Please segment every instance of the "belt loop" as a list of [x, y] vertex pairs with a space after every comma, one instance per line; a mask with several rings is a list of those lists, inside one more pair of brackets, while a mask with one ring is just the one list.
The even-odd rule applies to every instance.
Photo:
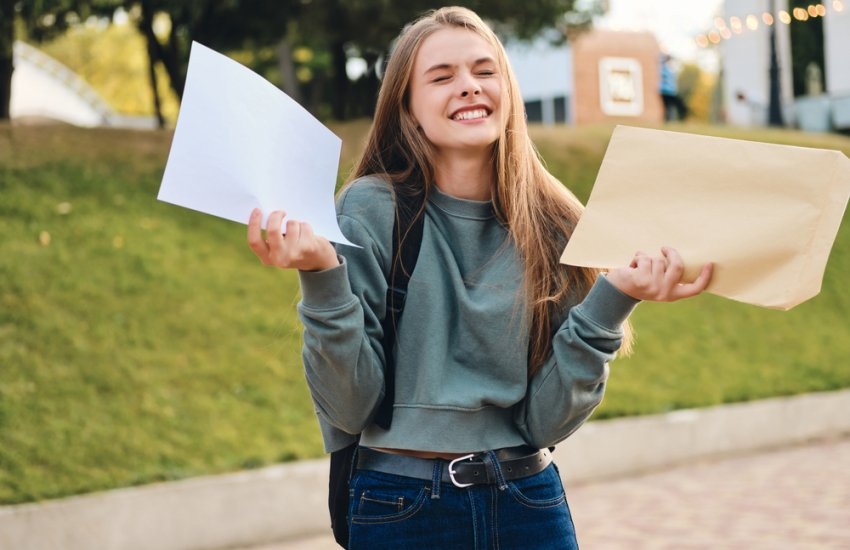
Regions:
[[433, 460], [432, 487], [431, 499], [440, 499], [440, 494], [442, 479], [442, 473], [444, 464], [443, 460], [437, 458]]
[[483, 459], [488, 477], [493, 479], [500, 491], [507, 489], [507, 483], [502, 472], [498, 459], [493, 451], [489, 450], [484, 454]]

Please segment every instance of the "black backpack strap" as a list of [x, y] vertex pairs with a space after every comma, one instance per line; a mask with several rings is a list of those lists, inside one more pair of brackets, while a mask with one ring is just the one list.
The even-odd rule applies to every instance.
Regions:
[[359, 436], [357, 441], [342, 449], [330, 453], [328, 492], [328, 506], [333, 534], [336, 541], [342, 548], [348, 548], [349, 526], [347, 518], [350, 499], [349, 494], [349, 484], [353, 469], [354, 462], [359, 441]]
[[417, 262], [422, 238], [424, 222], [424, 213], [420, 216], [422, 194], [411, 195], [397, 189], [395, 193], [396, 212], [393, 233], [392, 263], [388, 279], [387, 308], [382, 324], [384, 336], [382, 340], [385, 359], [385, 394], [376, 412], [375, 423], [384, 429], [389, 429], [392, 419], [395, 389], [395, 368], [393, 356], [397, 324], [405, 305], [408, 283]]
[[[405, 303], [408, 283], [417, 261], [422, 238], [424, 214], [417, 216], [422, 205], [423, 195], [410, 195], [403, 192], [396, 192], [396, 212], [393, 233], [391, 269], [388, 277], [387, 312], [382, 323], [384, 337], [382, 342], [386, 358], [385, 379], [385, 394], [376, 414], [375, 423], [387, 430], [391, 424], [394, 402], [395, 378], [394, 362], [392, 353], [395, 341], [396, 327]], [[349, 484], [359, 441], [359, 434], [357, 441], [344, 448], [331, 453], [330, 463], [328, 503], [332, 530], [336, 541], [343, 548], [348, 548], [349, 526], [347, 517], [349, 505]]]

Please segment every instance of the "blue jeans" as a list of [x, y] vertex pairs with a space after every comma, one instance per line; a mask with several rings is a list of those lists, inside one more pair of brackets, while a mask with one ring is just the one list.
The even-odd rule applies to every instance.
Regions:
[[350, 550], [386, 549], [485, 550], [494, 549], [504, 550], [533, 548], [541, 550], [572, 550], [578, 548], [574, 527], [559, 474], [554, 464], [550, 464], [543, 472], [522, 479], [458, 488], [446, 479], [441, 479], [441, 469], [435, 466], [434, 479], [428, 481], [367, 470], [356, 470], [350, 484]]

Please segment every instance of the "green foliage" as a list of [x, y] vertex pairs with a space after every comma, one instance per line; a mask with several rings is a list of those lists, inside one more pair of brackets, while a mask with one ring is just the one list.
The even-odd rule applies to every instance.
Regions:
[[713, 103], [718, 84], [716, 75], [705, 72], [694, 64], [684, 64], [678, 78], [678, 86], [680, 94], [688, 107], [690, 121], [706, 123], [716, 118], [717, 113], [711, 111], [717, 107]]
[[[149, 61], [146, 51], [144, 38], [133, 25], [125, 23], [107, 26], [93, 25], [77, 26], [56, 38], [39, 46], [44, 52], [70, 68], [94, 88], [110, 106], [120, 113], [131, 115], [154, 115], [154, 105], [149, 82]], [[178, 100], [167, 84], [167, 78], [162, 68], [158, 67], [158, 90], [163, 103], [163, 115], [173, 123], [176, 119], [179, 106]]]
[[[172, 134], [54, 127], [16, 127], [0, 126], [0, 358], [0, 504], [17, 503], [145, 483], [235, 470], [322, 455], [321, 443], [300, 362], [300, 327], [294, 312], [299, 290], [295, 274], [260, 266], [245, 244], [245, 227], [155, 201]], [[614, 362], [607, 397], [596, 418], [652, 412], [850, 386], [849, 298], [840, 285], [850, 266], [850, 228], [845, 220], [829, 264], [822, 294], [789, 312], [768, 311], [708, 296], [673, 305], [642, 304], [635, 313], [637, 348], [635, 357]], [[586, 201], [610, 135], [610, 126], [533, 128], [533, 135], [552, 171]], [[699, 132], [850, 150], [849, 139], [784, 132], [754, 132], [704, 127]], [[362, 145], [368, 121], [333, 127], [344, 141], [340, 180], [344, 179]]]
[[[319, 0], [306, 1], [294, 0], [245, 0], [235, 1], [199, 0], [191, 2], [168, 0], [45, 0], [33, 3], [19, 2], [15, 6], [30, 39], [42, 42], [85, 24], [90, 16], [109, 21], [117, 8], [121, 8], [141, 34], [141, 53], [151, 56], [154, 65], [177, 97], [182, 97], [191, 42], [195, 41], [245, 60], [252, 68], [283, 87], [294, 97], [299, 96], [306, 107], [315, 113], [324, 113], [329, 104], [332, 117], [339, 120], [370, 115], [378, 84], [374, 69], [379, 56], [384, 54], [403, 26], [426, 11], [444, 5], [427, 0], [417, 0], [408, 2]], [[544, 28], [587, 25], [592, 14], [600, 12], [602, 4], [599, 0], [577, 3], [573, 0], [528, 0], [519, 11], [514, 1], [458, 1], [475, 10], [504, 34], [527, 38]], [[296, 70], [307, 82], [286, 82], [277, 64], [293, 68], [295, 60], [276, 58], [279, 45], [285, 41], [289, 51], [304, 49], [314, 52], [314, 62], [297, 64]], [[346, 60], [351, 56], [362, 56], [371, 66], [370, 74], [353, 86], [346, 73]], [[91, 49], [87, 55], [108, 55], [109, 50]], [[10, 29], [0, 40], [12, 34]]]

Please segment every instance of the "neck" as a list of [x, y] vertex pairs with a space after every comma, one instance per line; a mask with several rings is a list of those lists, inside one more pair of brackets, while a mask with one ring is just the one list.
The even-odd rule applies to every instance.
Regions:
[[494, 176], [494, 168], [492, 160], [488, 153], [487, 158], [477, 157], [450, 157], [442, 156], [436, 160], [434, 164], [437, 187], [444, 193], [458, 198], [470, 200], [490, 200], [492, 196], [492, 184]]

